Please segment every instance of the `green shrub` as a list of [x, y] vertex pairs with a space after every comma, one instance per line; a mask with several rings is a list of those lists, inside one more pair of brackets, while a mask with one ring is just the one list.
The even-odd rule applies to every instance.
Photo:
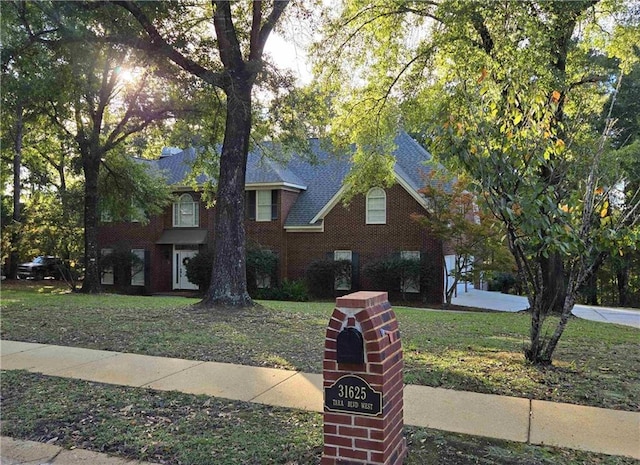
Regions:
[[[248, 292], [253, 296], [258, 296], [263, 290], [257, 288], [257, 276], [269, 276], [272, 287], [277, 281], [277, 274], [278, 258], [275, 253], [267, 249], [253, 247], [247, 251], [246, 263]], [[210, 283], [214, 257], [213, 251], [209, 250], [204, 250], [199, 252], [186, 264], [186, 271], [188, 280], [197, 285], [201, 291], [206, 290]], [[269, 288], [264, 290], [265, 294], [269, 292]]]
[[258, 246], [254, 246], [247, 249], [246, 262], [247, 286], [250, 295], [255, 295], [260, 290], [258, 287], [258, 278], [269, 278], [270, 288], [276, 287], [277, 282], [278, 258], [277, 254], [270, 250]]
[[309, 294], [306, 285], [304, 281], [298, 280], [290, 281], [285, 278], [278, 287], [257, 289], [253, 298], [267, 300], [278, 300], [289, 301], [304, 302], [309, 300]]
[[187, 277], [190, 282], [198, 286], [201, 291], [205, 291], [210, 284], [214, 257], [214, 253], [209, 250], [201, 250], [185, 264]]
[[327, 298], [335, 296], [336, 279], [345, 280], [351, 283], [352, 269], [351, 262], [347, 260], [341, 260], [337, 261], [331, 260], [316, 260], [310, 264], [305, 273], [305, 278], [310, 294], [317, 298]]
[[398, 273], [398, 265], [394, 259], [387, 258], [371, 262], [364, 267], [363, 271], [364, 275], [370, 282], [374, 289], [389, 292], [399, 291], [401, 286], [401, 279]]
[[401, 284], [410, 281], [422, 284], [422, 264], [421, 260], [408, 259], [392, 256], [368, 264], [363, 271], [375, 289], [383, 290], [389, 292], [403, 292]]
[[496, 274], [488, 280], [488, 291], [499, 291], [506, 294], [510, 292], [516, 285], [518, 281], [515, 275], [511, 273], [501, 272]]

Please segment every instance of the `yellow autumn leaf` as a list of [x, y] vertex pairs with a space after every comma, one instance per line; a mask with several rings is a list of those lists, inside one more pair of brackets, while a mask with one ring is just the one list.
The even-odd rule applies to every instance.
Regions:
[[555, 144], [556, 146], [556, 148], [564, 148], [565, 146], [565, 144], [563, 140], [561, 139], [557, 139]]
[[566, 205], [561, 205], [560, 208], [563, 212], [567, 213], [569, 212], [569, 208], [568, 205], [564, 204]]
[[600, 217], [603, 218], [608, 215], [609, 203], [608, 201], [605, 201], [602, 208], [600, 212]]

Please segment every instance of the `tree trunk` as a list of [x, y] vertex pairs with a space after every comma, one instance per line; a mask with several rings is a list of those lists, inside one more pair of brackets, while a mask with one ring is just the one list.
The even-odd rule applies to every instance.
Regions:
[[542, 280], [543, 284], [542, 310], [545, 314], [550, 313], [561, 314], [563, 310], [563, 305], [567, 293], [566, 286], [566, 281], [562, 259], [559, 253], [553, 253], [546, 257], [541, 257]]
[[565, 329], [575, 303], [575, 298], [576, 290], [572, 289], [566, 293], [566, 297], [563, 303], [563, 309], [559, 321], [553, 334], [549, 339], [541, 354], [540, 361], [541, 363], [551, 365], [552, 361], [552, 357], [558, 343]]
[[21, 237], [21, 229], [19, 226], [22, 219], [20, 197], [21, 199], [21, 180], [20, 176], [22, 155], [22, 142], [24, 129], [23, 122], [23, 108], [21, 102], [18, 101], [16, 109], [16, 118], [14, 130], [14, 145], [13, 168], [13, 213], [12, 220], [13, 226], [11, 230], [11, 250], [7, 278], [16, 280], [19, 261], [19, 245]]
[[244, 198], [246, 167], [251, 127], [251, 95], [252, 79], [247, 73], [236, 73], [227, 89], [227, 118], [220, 164], [220, 172], [216, 197], [214, 232], [214, 261], [210, 286], [201, 304], [205, 307], [222, 306], [243, 307], [252, 306], [253, 302], [247, 291], [246, 276], [246, 248], [244, 216]]
[[618, 306], [624, 307], [628, 305], [628, 295], [629, 279], [630, 269], [628, 259], [626, 259], [622, 265], [618, 269], [616, 275], [617, 279], [618, 297]]
[[547, 311], [545, 300], [540, 297], [542, 293], [535, 293], [533, 297], [529, 296], [529, 301], [531, 310], [530, 333], [530, 339], [529, 346], [524, 351], [526, 360], [530, 363], [536, 365], [551, 365], [551, 359], [545, 359], [544, 356], [546, 341], [544, 340], [543, 325]]
[[594, 268], [593, 272], [589, 274], [587, 278], [583, 287], [583, 292], [586, 299], [587, 304], [592, 305], [599, 305], [598, 292], [598, 281], [597, 274], [598, 268]]
[[98, 225], [98, 180], [101, 152], [92, 148], [86, 147], [81, 150], [85, 182], [85, 187], [84, 224], [85, 232], [84, 236], [85, 240], [85, 271], [83, 284], [81, 290], [82, 293], [97, 293], [101, 292], [101, 279], [99, 264], [99, 254], [97, 237]]

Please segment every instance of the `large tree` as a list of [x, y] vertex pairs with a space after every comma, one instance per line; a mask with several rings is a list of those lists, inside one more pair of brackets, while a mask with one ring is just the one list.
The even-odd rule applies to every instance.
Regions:
[[[338, 127], [364, 145], [382, 146], [396, 127], [402, 124], [431, 146], [435, 156], [447, 164], [468, 171], [497, 216], [505, 223], [512, 252], [528, 292], [532, 312], [531, 343], [525, 352], [528, 360], [535, 363], [549, 363], [569, 317], [579, 288], [592, 268], [607, 255], [602, 238], [612, 244], [634, 214], [637, 203], [630, 205], [621, 216], [613, 214], [613, 194], [618, 180], [613, 169], [601, 169], [608, 161], [603, 155], [611, 126], [598, 137], [595, 123], [607, 96], [616, 90], [611, 84], [637, 57], [629, 44], [638, 43], [638, 18], [624, 10], [624, 5], [604, 1], [487, 3], [445, 0], [429, 2], [349, 1], [342, 13], [329, 21], [326, 39], [319, 45], [323, 80], [335, 102]], [[560, 321], [547, 338], [543, 323], [553, 310], [561, 314]], [[616, 68], [598, 58], [604, 54], [618, 59], [621, 66]], [[337, 83], [349, 67], [354, 80]]]
[[38, 119], [41, 102], [51, 90], [51, 81], [45, 65], [52, 57], [44, 50], [32, 46], [33, 40], [25, 35], [23, 25], [24, 5], [17, 5], [13, 8], [3, 8], [1, 20], [1, 67], [3, 75], [2, 86], [2, 159], [10, 162], [11, 169], [3, 171], [7, 173], [13, 173], [12, 193], [13, 197], [12, 219], [9, 225], [3, 224], [3, 230], [9, 228], [11, 240], [7, 243], [10, 249], [10, 266], [7, 272], [9, 278], [16, 278], [21, 238], [22, 208], [22, 184], [23, 150], [25, 135], [29, 130], [29, 125]]
[[[158, 86], [152, 60], [139, 53], [134, 52], [115, 44], [97, 43], [72, 39], [70, 33], [83, 27], [96, 27], [95, 8], [85, 8], [81, 3], [29, 2], [15, 2], [6, 7], [18, 19], [16, 52], [2, 58], [9, 66], [21, 62], [20, 57], [25, 51], [46, 50], [48, 70], [46, 74], [49, 85], [56, 90], [41, 96], [38, 108], [40, 116], [46, 116], [49, 122], [66, 140], [71, 142], [83, 175], [84, 271], [83, 292], [92, 293], [101, 291], [97, 234], [100, 200], [99, 180], [101, 169], [108, 169], [114, 174], [113, 167], [121, 167], [118, 176], [129, 180], [127, 192], [136, 198], [125, 199], [127, 204], [136, 203], [157, 214], [167, 200], [166, 193], [155, 188], [153, 183], [144, 183], [145, 172], [131, 165], [128, 169], [123, 166], [126, 161], [117, 162], [109, 158], [127, 156], [118, 151], [132, 134], [138, 133], [158, 121], [172, 116], [176, 105], [165, 98], [161, 92], [164, 88]], [[133, 73], [139, 73], [138, 79], [127, 79]], [[51, 156], [42, 154], [54, 166]], [[135, 171], [137, 180], [129, 177]], [[49, 147], [53, 152], [58, 147]], [[44, 59], [38, 66], [44, 66]]]
[[[246, 286], [244, 207], [245, 174], [252, 126], [254, 85], [265, 72], [263, 56], [266, 43], [288, 4], [287, 0], [235, 3], [224, 1], [212, 1], [210, 5], [197, 3], [193, 8], [181, 3], [164, 3], [152, 6], [148, 2], [116, 1], [112, 3], [130, 13], [131, 17], [139, 26], [134, 35], [124, 40], [127, 44], [165, 57], [186, 71], [212, 86], [212, 98], [218, 98], [216, 88], [223, 93], [226, 105], [225, 128], [220, 157], [217, 185], [214, 228], [214, 260], [211, 283], [202, 304], [206, 306], [221, 305], [239, 307], [253, 305]], [[190, 24], [181, 21], [180, 12], [186, 14]], [[197, 16], [189, 16], [195, 8]]]
[[[220, 305], [244, 306], [253, 304], [246, 290], [244, 213], [244, 192], [245, 172], [253, 119], [253, 91], [256, 83], [266, 83], [281, 86], [290, 82], [282, 73], [270, 73], [264, 58], [264, 47], [271, 33], [278, 23], [288, 4], [288, 0], [254, 1], [250, 3], [221, 1], [203, 2], [153, 2], [115, 1], [100, 2], [38, 2], [49, 5], [55, 19], [68, 10], [75, 10], [77, 17], [91, 19], [56, 25], [55, 38], [63, 43], [93, 43], [112, 44], [146, 52], [151, 57], [176, 65], [189, 75], [196, 77], [209, 86], [212, 100], [218, 100], [225, 105], [225, 127], [219, 159], [219, 172], [217, 183], [214, 235], [215, 261], [213, 267], [211, 285], [202, 304], [206, 306]], [[211, 148], [219, 141], [207, 141]]]
[[[75, 84], [69, 91], [69, 102], [59, 102], [69, 114], [65, 115], [56, 108], [52, 114], [53, 120], [60, 128], [64, 128], [76, 142], [82, 165], [85, 189], [84, 200], [85, 275], [82, 291], [90, 294], [101, 291], [97, 233], [100, 217], [100, 198], [99, 181], [101, 168], [110, 169], [115, 164], [108, 162], [108, 156], [117, 153], [117, 149], [132, 135], [142, 131], [149, 126], [173, 115], [174, 106], [158, 100], [158, 95], [150, 91], [149, 77], [145, 71], [137, 83], [122, 82], [121, 71], [130, 67], [134, 69], [141, 64], [128, 53], [111, 48], [97, 47], [92, 43], [84, 55], [78, 52], [80, 47], [75, 44], [73, 56], [68, 55], [72, 65], [68, 79]], [[147, 209], [157, 212], [165, 204], [161, 191], [155, 202], [146, 204]], [[136, 194], [129, 202], [140, 202], [141, 196]], [[133, 195], [134, 191], [123, 188], [120, 192], [128, 192]], [[117, 178], [128, 171], [120, 169]], [[69, 116], [73, 124], [69, 125]]]

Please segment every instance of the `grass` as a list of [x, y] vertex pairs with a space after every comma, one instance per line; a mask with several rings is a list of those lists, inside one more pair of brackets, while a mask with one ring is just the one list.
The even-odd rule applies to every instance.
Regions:
[[[182, 465], [271, 464], [318, 464], [322, 450], [322, 416], [318, 414], [174, 392], [163, 392], [51, 377], [20, 371], [4, 371], [1, 376], [3, 435], [55, 444], [67, 448], [84, 448], [131, 459]], [[551, 465], [555, 464], [610, 465], [636, 465], [636, 460], [598, 454], [536, 446], [442, 432], [420, 428], [405, 428], [409, 452], [405, 465]]]
[[[20, 371], [3, 371], [1, 378], [2, 435], [106, 452], [125, 458], [171, 464], [318, 464], [322, 445], [322, 415], [200, 396], [132, 388], [56, 378]], [[210, 360], [320, 372], [325, 328], [333, 307], [332, 303], [265, 302], [253, 309], [203, 312], [192, 307], [198, 300], [178, 297], [89, 296], [68, 293], [51, 282], [2, 284], [2, 339], [8, 339], [201, 360]], [[481, 313], [453, 313], [395, 307], [402, 333], [407, 382], [458, 389], [506, 394], [637, 411], [640, 398], [638, 330], [578, 320], [572, 321], [560, 345], [554, 367], [540, 369], [524, 364], [522, 353], [529, 321], [525, 314]], [[407, 427], [405, 433], [409, 450], [408, 465], [454, 465], [638, 464], [636, 460], [570, 450], [535, 446], [424, 429]]]
[[[115, 295], [92, 296], [66, 293], [51, 282], [2, 286], [2, 339], [73, 346], [190, 359], [282, 368], [321, 373], [325, 327], [333, 308], [333, 303], [264, 302], [253, 309], [202, 311], [192, 307], [198, 300], [179, 297], [142, 297]], [[640, 332], [633, 328], [575, 319], [570, 322], [557, 350], [553, 366], [540, 368], [525, 363], [522, 352], [527, 340], [529, 316], [521, 313], [470, 312], [460, 313], [433, 311], [396, 306], [403, 341], [406, 383], [522, 397], [633, 411], [640, 409]]]

